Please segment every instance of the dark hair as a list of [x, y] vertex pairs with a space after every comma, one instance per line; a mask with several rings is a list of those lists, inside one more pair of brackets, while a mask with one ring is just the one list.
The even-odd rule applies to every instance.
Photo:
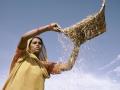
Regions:
[[30, 45], [33, 39], [36, 38], [40, 40], [42, 45], [43, 45], [43, 40], [39, 37], [34, 37], [30, 40], [29, 45], [30, 48]]

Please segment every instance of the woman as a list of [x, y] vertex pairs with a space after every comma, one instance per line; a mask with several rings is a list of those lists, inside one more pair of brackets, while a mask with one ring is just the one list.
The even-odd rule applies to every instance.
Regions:
[[49, 31], [53, 31], [60, 32], [58, 24], [54, 23], [52, 23], [52, 24], [41, 27], [33, 30], [26, 33], [22, 36], [18, 45], [11, 65], [9, 77], [3, 88], [3, 90], [44, 90], [44, 83], [46, 78], [49, 78], [49, 75], [52, 74], [59, 74], [63, 71], [71, 70], [74, 64], [79, 51], [79, 49], [74, 48], [72, 53], [71, 55], [71, 59], [69, 59], [67, 63], [59, 63], [49, 62], [48, 58], [47, 60], [47, 56], [46, 52], [45, 47], [41, 38], [40, 38], [36, 36], [44, 32]]

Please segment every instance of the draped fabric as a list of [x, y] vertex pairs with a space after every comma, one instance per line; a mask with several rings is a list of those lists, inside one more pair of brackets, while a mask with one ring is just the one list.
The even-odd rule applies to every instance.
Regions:
[[43, 43], [42, 45], [42, 49], [38, 59], [34, 54], [30, 53], [30, 48], [29, 50], [30, 41], [33, 39], [29, 39], [28, 41], [26, 50], [21, 50], [17, 48], [16, 52], [14, 56], [13, 61], [11, 65], [12, 66], [10, 72], [8, 79], [5, 84], [3, 88], [3, 90], [44, 90], [44, 83], [46, 78], [49, 78], [49, 74], [47, 70], [43, 64], [39, 62], [41, 61], [38, 60], [47, 61], [47, 56], [46, 51]]
[[44, 90], [44, 83], [46, 78], [49, 78], [49, 75], [46, 69], [43, 64], [38, 63], [38, 59], [39, 60], [34, 54], [31, 54], [27, 52], [26, 53], [23, 57], [19, 58], [12, 70], [6, 83], [3, 89], [4, 90]]
[[[31, 38], [28, 42], [27, 48], [24, 52], [24, 53], [21, 57], [17, 57], [20, 56], [20, 53], [16, 53], [18, 54], [12, 59], [16, 61], [14, 67], [13, 66], [9, 75], [8, 79], [5, 84], [3, 88], [3, 90], [44, 90], [44, 83], [46, 78], [49, 78], [49, 76], [48, 72], [42, 63], [39, 63], [39, 60], [46, 61], [47, 61], [47, 57], [46, 50], [43, 43], [42, 48], [42, 50], [39, 56], [39, 59], [33, 54], [29, 52], [31, 50], [29, 49], [30, 41], [32, 40]], [[72, 40], [75, 45], [76, 46], [73, 55], [72, 53], [70, 59], [77, 57], [79, 46], [87, 40], [88, 40], [97, 36], [101, 34], [106, 31], [105, 17], [104, 13], [105, 9], [105, 2], [103, 2], [103, 4], [99, 12], [94, 15], [92, 15], [83, 20], [82, 21], [75, 24], [60, 31], [62, 32]], [[17, 48], [17, 52], [23, 52], [18, 49]]]

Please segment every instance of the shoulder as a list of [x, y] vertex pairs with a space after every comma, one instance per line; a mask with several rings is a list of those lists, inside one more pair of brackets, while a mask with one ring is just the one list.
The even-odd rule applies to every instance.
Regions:
[[18, 58], [24, 55], [26, 52], [25, 50], [22, 50], [18, 48], [16, 48], [15, 55], [14, 53], [13, 59], [16, 58]]

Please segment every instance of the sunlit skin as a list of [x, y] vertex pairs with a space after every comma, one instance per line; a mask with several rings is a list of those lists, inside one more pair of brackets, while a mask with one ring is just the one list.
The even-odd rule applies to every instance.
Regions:
[[42, 44], [41, 40], [37, 38], [33, 38], [31, 42], [29, 48], [30, 46], [30, 50], [32, 54], [33, 52], [38, 58], [39, 56], [39, 54], [42, 48]]
[[[72, 69], [75, 63], [78, 56], [80, 45], [84, 43], [82, 42], [93, 38], [102, 33], [101, 29], [102, 30], [105, 30], [105, 24], [103, 24], [105, 19], [104, 14], [104, 12], [100, 11], [102, 12], [97, 14], [98, 15], [100, 14], [100, 17], [94, 16], [94, 15], [87, 19], [85, 19], [85, 22], [81, 21], [81, 22], [74, 25], [66, 29], [67, 28], [63, 29], [56, 23], [53, 23], [40, 27], [34, 29], [27, 32], [21, 36], [20, 40], [16, 49], [15, 56], [14, 54], [13, 60], [11, 64], [9, 77], [3, 88], [3, 90], [39, 90], [44, 90], [44, 87], [45, 79], [49, 77], [51, 73], [52, 74], [59, 74], [64, 71], [67, 71]], [[48, 59], [46, 50], [44, 45], [42, 39], [37, 36], [40, 35], [45, 32], [47, 32], [48, 31], [52, 31], [61, 33], [65, 33], [65, 35], [69, 36], [69, 38], [76, 39], [74, 45], [73, 49], [69, 58], [67, 61], [68, 62], [54, 62]], [[97, 21], [100, 19], [101, 19], [99, 22]], [[72, 31], [72, 32], [70, 31], [71, 29]], [[67, 31], [69, 33], [66, 33]], [[103, 9], [104, 11], [104, 6]], [[94, 30], [95, 27], [95, 32]], [[52, 43], [54, 43], [53, 41]], [[101, 27], [98, 27], [99, 26]], [[56, 57], [56, 54], [55, 55]]]
[[[37, 82], [37, 80], [36, 78], [40, 77], [41, 82], [39, 82], [42, 87], [38, 87], [41, 89], [39, 90], [43, 90], [44, 86], [42, 86], [44, 83], [45, 78], [47, 75], [48, 74], [59, 74], [63, 71], [67, 71], [72, 69], [73, 65], [75, 64], [76, 58], [78, 54], [79, 50], [78, 48], [76, 52], [76, 49], [74, 48], [70, 58], [66, 63], [56, 63], [51, 61], [46, 57], [43, 59], [40, 58], [43, 56], [40, 56], [42, 51], [42, 48], [44, 47], [43, 42], [41, 38], [35, 36], [37, 36], [45, 32], [49, 31], [62, 32], [58, 29], [60, 28], [58, 24], [54, 23], [48, 25], [38, 28], [32, 30], [27, 32], [23, 35], [22, 36], [18, 44], [15, 55], [14, 54], [13, 60], [11, 64], [10, 73], [10, 75], [17, 76], [18, 74], [18, 77], [20, 76], [21, 78], [16, 78], [14, 77], [16, 80], [16, 82], [19, 81], [22, 77], [23, 74], [23, 78], [26, 73], [27, 71], [28, 73], [28, 76], [30, 76], [29, 74], [34, 75], [35, 75], [32, 79], [25, 77], [25, 81], [22, 82], [28, 83], [26, 84], [28, 85], [20, 84], [24, 86], [20, 86], [19, 90], [21, 90], [22, 87], [26, 86], [25, 88], [29, 88], [28, 82], [27, 79], [29, 80], [30, 79], [30, 81], [33, 80], [33, 84], [35, 82]], [[18, 87], [16, 87], [16, 83], [15, 82], [13, 86], [15, 87], [10, 86], [10, 87], [9, 86], [8, 81], [3, 88], [5, 88], [2, 90], [8, 90], [7, 87], [9, 88], [18, 88]], [[23, 63], [27, 64], [26, 65], [31, 65], [27, 67], [30, 69], [28, 69], [20, 68], [21, 66], [22, 68]], [[42, 72], [37, 72], [39, 73], [37, 74], [35, 74], [33, 70], [35, 69], [36, 67], [38, 70], [39, 71], [41, 69]], [[33, 58], [30, 57], [35, 55], [37, 58], [36, 59], [35, 57], [33, 62], [37, 63], [35, 67], [33, 63], [32, 62]], [[30, 87], [32, 87], [37, 88], [35, 87], [39, 85], [34, 85]], [[37, 68], [40, 66], [40, 69]], [[37, 90], [35, 89], [30, 89], [33, 90]], [[30, 62], [29, 61], [28, 59], [30, 59]], [[13, 81], [12, 79], [14, 79], [9, 78]], [[21, 69], [19, 71], [19, 68]], [[14, 73], [14, 70], [16, 72]], [[13, 90], [12, 89], [8, 89], [11, 90]], [[30, 42], [28, 41], [31, 40]], [[27, 63], [32, 63], [30, 64]], [[17, 75], [13, 75], [15, 74], [16, 74]], [[77, 52], [77, 54], [75, 53]], [[34, 55], [32, 55], [33, 53]], [[16, 68], [15, 66], [16, 64]], [[21, 70], [23, 69], [23, 71]], [[17, 85], [19, 86], [19, 84]], [[27, 89], [23, 89], [25, 90]], [[47, 69], [44, 69], [45, 68]], [[12, 71], [13, 70], [13, 73]], [[9, 82], [9, 79], [8, 80]], [[14, 89], [15, 90], [17, 89]]]
[[[40, 39], [35, 37], [36, 36], [45, 32], [50, 31], [61, 32], [59, 28], [60, 28], [58, 24], [56, 23], [51, 23], [51, 24], [37, 28], [27, 32], [24, 34], [22, 36], [17, 47], [19, 47], [17, 48], [24, 52], [25, 49], [26, 51], [27, 46], [27, 42], [30, 38], [34, 38], [33, 39], [29, 47], [30, 48], [30, 52], [34, 54], [39, 58], [39, 54], [42, 48], [42, 45]], [[43, 63], [46, 68], [52, 67], [51, 71], [48, 73], [54, 74], [58, 74], [62, 72], [62, 71], [66, 71], [71, 70], [74, 65], [76, 60], [76, 56], [77, 56], [79, 51], [78, 49], [75, 53], [74, 50], [76, 49], [74, 48], [72, 53], [71, 54], [72, 58], [75, 54], [75, 57], [71, 59], [70, 59], [65, 63], [55, 63], [53, 67], [53, 63], [55, 62], [43, 61], [40, 60], [39, 63]], [[14, 59], [12, 62], [10, 70], [11, 71], [17, 61], [17, 59]], [[24, 56], [24, 53], [23, 54]]]

